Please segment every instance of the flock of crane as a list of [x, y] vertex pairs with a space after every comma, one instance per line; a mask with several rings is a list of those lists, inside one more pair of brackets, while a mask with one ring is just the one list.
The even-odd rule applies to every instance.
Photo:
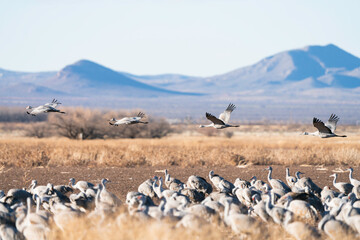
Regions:
[[[337, 137], [347, 137], [344, 135], [338, 135], [334, 133], [339, 117], [332, 113], [329, 120], [325, 123], [319, 119], [314, 117], [313, 120], [313, 125], [318, 131], [310, 133], [308, 132], [304, 132], [303, 135], [309, 135], [318, 136], [322, 138]], [[230, 116], [233, 111], [236, 107], [234, 104], [230, 103], [224, 112], [220, 114], [218, 118], [210, 113], [206, 112], [205, 117], [213, 123], [206, 125], [200, 125], [199, 128], [212, 127], [218, 129], [222, 129], [232, 127], [239, 127], [239, 125], [235, 125], [229, 124]], [[54, 99], [51, 103], [47, 103], [43, 105], [34, 108], [30, 106], [27, 106], [26, 109], [31, 111], [27, 111], [28, 114], [35, 116], [41, 113], [48, 113], [53, 112], [65, 114], [66, 113], [56, 108], [61, 103]], [[143, 120], [145, 117], [145, 113], [140, 112], [136, 117], [125, 117], [119, 120], [113, 118], [109, 120], [109, 124], [114, 126], [125, 125], [129, 125], [142, 123], [143, 124], [147, 124], [148, 122]]]
[[[353, 178], [353, 168], [348, 169], [350, 183], [337, 182], [337, 175], [334, 174], [333, 186], [335, 191], [326, 186], [322, 189], [318, 186], [308, 177], [301, 177], [302, 172], [296, 172], [295, 176], [291, 176], [288, 167], [286, 171], [286, 183], [272, 176], [272, 167], [268, 167], [267, 183], [254, 177], [248, 181], [238, 177], [233, 183], [210, 171], [208, 177], [208, 181], [202, 177], [193, 175], [189, 177], [185, 183], [171, 176], [167, 170], [156, 171], [164, 173], [164, 178], [156, 176], [145, 181], [139, 185], [137, 191], [128, 192], [124, 203], [114, 194], [107, 190], [106, 184], [111, 181], [105, 178], [98, 184], [82, 181], [75, 182], [74, 178], [69, 179], [69, 185], [54, 185], [49, 183], [45, 186], [38, 185], [34, 179], [28, 188], [20, 189], [10, 189], [6, 195], [0, 190], [0, 239], [4, 240], [13, 239], [23, 239], [36, 240], [47, 239], [52, 227], [64, 232], [68, 223], [82, 217], [90, 220], [97, 219], [98, 223], [93, 226], [101, 228], [102, 224], [107, 217], [111, 217], [115, 220], [113, 224], [120, 224], [131, 219], [137, 219], [143, 222], [169, 220], [173, 221], [176, 228], [199, 230], [203, 226], [212, 221], [220, 220], [236, 234], [241, 235], [250, 235], [259, 229], [261, 222], [278, 224], [287, 232], [296, 239], [315, 239], [325, 234], [332, 239], [337, 239], [341, 236], [360, 236], [360, 181]], [[120, 206], [125, 206], [129, 210], [119, 213]]]

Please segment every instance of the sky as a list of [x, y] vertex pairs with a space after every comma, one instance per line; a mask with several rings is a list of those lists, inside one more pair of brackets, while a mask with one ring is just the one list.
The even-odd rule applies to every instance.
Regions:
[[0, 68], [17, 71], [57, 71], [67, 65], [82, 59], [91, 60], [116, 70], [137, 74], [153, 74], [174, 73], [197, 76], [210, 76], [223, 73], [255, 63], [263, 58], [286, 50], [304, 47], [310, 45], [324, 45], [332, 43], [360, 58], [360, 13], [360, 1], [356, 0], [304, 0], [300, 1], [290, 0], [166, 0], [127, 0], [123, 1], [97, 0], [58, 1], [38, 0], [18, 0], [14, 1], [0, 0]]

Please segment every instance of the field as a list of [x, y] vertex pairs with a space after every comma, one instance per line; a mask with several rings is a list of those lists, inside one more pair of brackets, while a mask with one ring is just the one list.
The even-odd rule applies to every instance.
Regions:
[[[185, 182], [190, 175], [199, 175], [207, 179], [208, 172], [212, 170], [233, 182], [236, 178], [249, 179], [254, 175], [265, 181], [268, 172], [263, 169], [271, 164], [274, 169], [273, 177], [285, 180], [285, 167], [289, 165], [292, 176], [296, 170], [302, 171], [321, 187], [332, 184], [330, 174], [338, 172], [340, 181], [348, 181], [348, 172], [343, 171], [349, 166], [353, 166], [357, 179], [360, 168], [360, 134], [344, 131], [348, 138], [319, 139], [315, 137], [299, 135], [298, 131], [265, 131], [261, 129], [253, 132], [236, 133], [232, 138], [199, 136], [198, 134], [177, 135], [159, 139], [142, 139], [72, 140], [61, 138], [49, 138], [41, 139], [12, 136], [0, 139], [0, 189], [20, 188], [29, 185], [32, 179], [37, 179], [39, 184], [67, 184], [69, 178], [73, 177], [77, 180], [85, 180], [97, 183], [104, 177], [109, 178], [108, 190], [114, 193], [124, 202], [127, 191], [137, 191], [137, 186], [145, 180], [155, 175], [164, 176], [158, 171], [167, 168], [171, 175]], [[51, 239], [206, 239], [238, 239], [239, 237], [216, 221], [203, 225], [196, 230], [183, 230], [175, 228], [175, 223], [171, 221], [146, 223], [132, 219], [123, 223], [114, 217], [109, 218], [100, 226], [95, 223], [89, 223], [86, 218], [69, 225], [64, 232], [57, 230], [50, 232]], [[250, 239], [284, 239], [290, 237], [278, 225], [262, 225], [258, 227], [261, 231], [249, 236]], [[353, 235], [341, 237], [352, 239]], [[119, 211], [125, 212], [125, 208]]]
[[299, 165], [303, 164], [314, 165], [342, 165], [346, 164], [356, 166], [360, 165], [360, 134], [343, 138], [322, 139], [310, 136], [301, 136], [297, 133], [284, 135], [277, 135], [265, 134], [236, 136], [230, 139], [222, 137], [207, 137], [177, 136], [158, 139], [129, 139], [107, 140], [90, 140], [84, 141], [53, 138], [40, 139], [32, 138], [12, 138], [0, 139], [0, 165], [6, 166], [28, 167], [75, 166], [108, 166], [125, 167], [148, 166], [173, 166], [190, 167], [213, 166], [262, 165]]

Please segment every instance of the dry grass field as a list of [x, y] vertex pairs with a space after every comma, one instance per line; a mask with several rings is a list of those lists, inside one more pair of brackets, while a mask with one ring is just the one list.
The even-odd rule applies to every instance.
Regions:
[[271, 164], [280, 165], [299, 165], [303, 164], [314, 165], [349, 165], [358, 166], [360, 162], [360, 134], [343, 138], [322, 139], [310, 136], [302, 136], [298, 134], [278, 135], [260, 134], [255, 136], [249, 135], [237, 136], [229, 139], [222, 137], [204, 137], [178, 136], [159, 139], [128, 139], [106, 140], [89, 140], [83, 141], [60, 138], [48, 138], [44, 139], [28, 138], [14, 138], [0, 139], [0, 165], [7, 166], [27, 167], [46, 166], [111, 166], [124, 167], [149, 166], [180, 166], [184, 167], [238, 165], [267, 165]]
[[[358, 172], [360, 164], [360, 134], [351, 128], [339, 132], [349, 135], [347, 138], [322, 139], [309, 136], [301, 136], [298, 131], [276, 127], [263, 128], [249, 125], [247, 131], [235, 133], [231, 139], [221, 136], [201, 136], [197, 134], [174, 135], [160, 139], [118, 139], [96, 140], [71, 140], [64, 138], [45, 138], [41, 139], [15, 136], [0, 138], [1, 189], [7, 190], [12, 187], [26, 186], [33, 179], [37, 179], [42, 185], [48, 181], [58, 184], [64, 184], [69, 177], [97, 182], [103, 177], [109, 177], [112, 181], [108, 188], [123, 200], [127, 191], [134, 191], [140, 183], [154, 174], [156, 169], [169, 168], [172, 174], [184, 181], [190, 174], [198, 174], [205, 177], [210, 168], [232, 181], [241, 174], [248, 180], [253, 174], [265, 180], [267, 172], [263, 171], [264, 165], [283, 165], [274, 167], [274, 175], [284, 180], [284, 166], [290, 166], [292, 172], [298, 168], [323, 186], [331, 184], [331, 179], [327, 176], [337, 168], [352, 165]], [[77, 219], [62, 231], [55, 227], [48, 239], [175, 239], [292, 239], [279, 225], [259, 223], [258, 228], [249, 235], [236, 235], [221, 222], [215, 219], [210, 223], [202, 223], [192, 229], [177, 228], [172, 220], [143, 222], [133, 218], [121, 217], [127, 211], [121, 210], [122, 214], [115, 214], [101, 223], [84, 217]], [[342, 239], [354, 239], [354, 235], [341, 236]], [[346, 180], [348, 174], [341, 174], [340, 178]], [[316, 170], [308, 165], [319, 166]]]
[[278, 226], [274, 224], [268, 225], [258, 223], [256, 231], [249, 229], [249, 233], [252, 232], [251, 234], [244, 234], [240, 236], [232, 233], [231, 230], [215, 218], [209, 223], [205, 221], [189, 229], [181, 228], [176, 228], [176, 222], [169, 219], [168, 220], [156, 221], [157, 220], [143, 222], [127, 216], [125, 222], [125, 215], [123, 212], [122, 214], [124, 218], [122, 221], [120, 217], [109, 218], [105, 223], [98, 225], [98, 221], [91, 222], [87, 219], [81, 218], [72, 223], [69, 224], [67, 229], [63, 232], [59, 230], [51, 232], [50, 239], [63, 239], [70, 240], [85, 239], [94, 240], [98, 239], [115, 240], [119, 239], [168, 240], [190, 240], [194, 239], [199, 240], [217, 240], [222, 239], [226, 240], [239, 239], [251, 239], [264, 240], [268, 239], [272, 240], [279, 239], [286, 239], [290, 236]]

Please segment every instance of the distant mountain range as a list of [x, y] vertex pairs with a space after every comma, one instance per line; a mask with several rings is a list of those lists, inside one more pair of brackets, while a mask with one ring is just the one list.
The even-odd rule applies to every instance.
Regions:
[[206, 93], [210, 93], [222, 91], [227, 92], [233, 92], [247, 90], [264, 90], [261, 92], [273, 91], [275, 87], [278, 90], [290, 92], [300, 90], [306, 90], [316, 88], [341, 88], [354, 89], [360, 87], [360, 58], [356, 57], [332, 44], [324, 46], [310, 46], [300, 49], [285, 51], [266, 58], [250, 66], [240, 68], [225, 74], [209, 77], [197, 78], [179, 75], [137, 76], [131, 76], [132, 78], [155, 85], [177, 90], [181, 89], [185, 91], [192, 89]]
[[[207, 77], [197, 77], [174, 74], [150, 75], [136, 75], [125, 72], [115, 71], [99, 64], [86, 60], [81, 60], [65, 67], [57, 72], [44, 72], [32, 73], [11, 71], [0, 69], [0, 105], [21, 105], [30, 101], [32, 106], [55, 97], [71, 105], [83, 105], [90, 106], [155, 108], [157, 113], [162, 113], [159, 109], [161, 104], [175, 108], [178, 112], [183, 110], [192, 113], [189, 109], [204, 103], [223, 105], [230, 101], [264, 104], [271, 102], [279, 104], [300, 104], [308, 106], [309, 103], [334, 104], [332, 103], [355, 104], [360, 104], [360, 59], [332, 44], [324, 46], [310, 46], [300, 49], [285, 51], [263, 59], [255, 64], [237, 69], [228, 73]], [[164, 108], [165, 113], [170, 114], [169, 108]]]

